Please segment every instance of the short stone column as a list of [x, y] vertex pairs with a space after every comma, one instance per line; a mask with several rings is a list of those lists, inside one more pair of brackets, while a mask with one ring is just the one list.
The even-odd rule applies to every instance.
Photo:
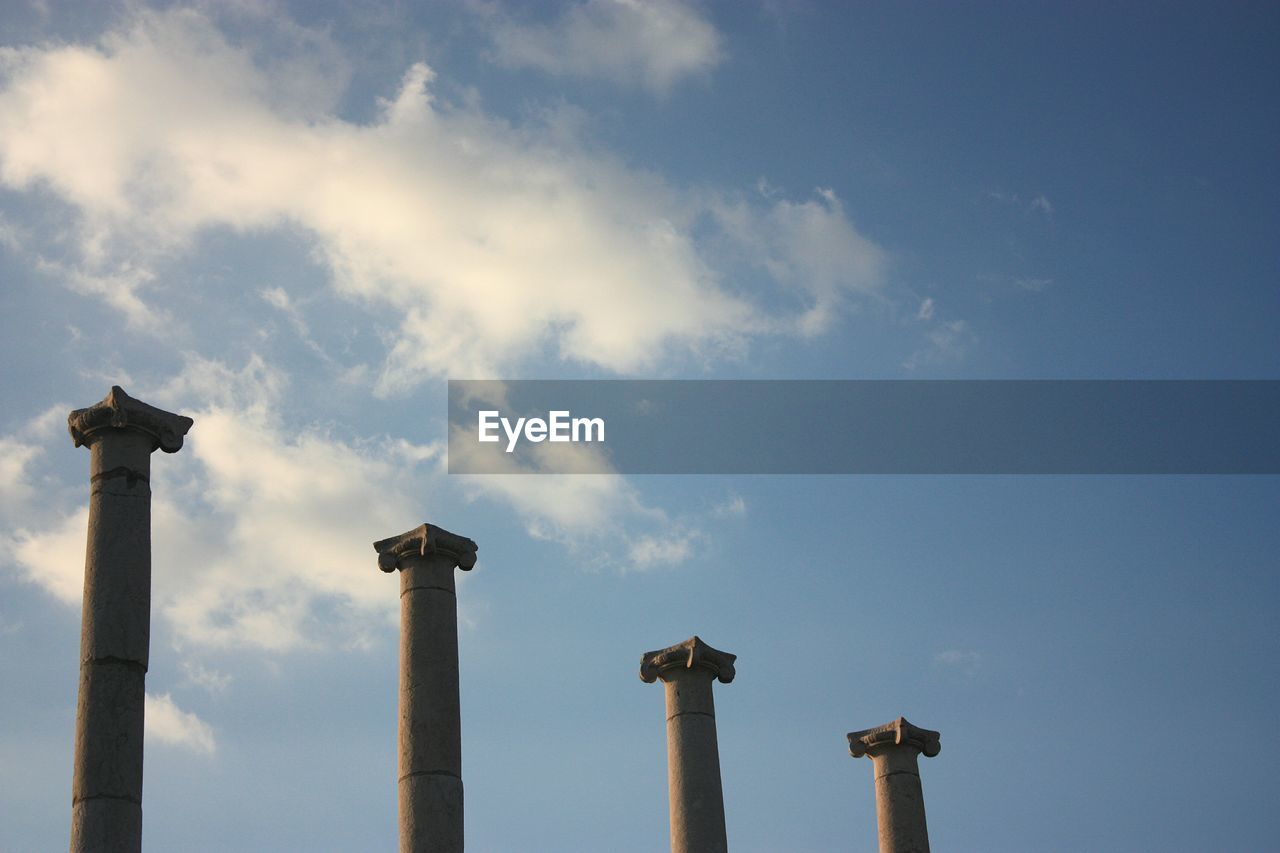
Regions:
[[74, 853], [135, 853], [141, 849], [145, 682], [148, 664], [151, 582], [150, 456], [158, 448], [170, 453], [180, 450], [193, 420], [155, 408], [130, 397], [116, 385], [101, 403], [69, 413], [68, 428], [75, 445], [90, 447], [90, 496], [83, 598], [79, 683], [75, 733], [70, 850]]
[[685, 642], [643, 655], [639, 675], [646, 684], [661, 678], [665, 689], [668, 756], [668, 784], [671, 848], [674, 853], [716, 853], [727, 850], [727, 842], [712, 685], [714, 678], [728, 684], [735, 676], [735, 655], [716, 650], [695, 636]]
[[921, 753], [930, 758], [940, 753], [940, 736], [938, 732], [920, 728], [900, 717], [893, 722], [874, 728], [847, 734], [849, 750], [852, 757], [871, 756], [875, 780], [877, 818], [880, 853], [928, 853], [929, 847], [923, 796], [917, 758]]
[[380, 569], [385, 572], [400, 571], [401, 623], [398, 752], [398, 796], [400, 852], [463, 851], [464, 834], [456, 590], [454, 568], [469, 570], [476, 564], [477, 543], [428, 523], [400, 535], [374, 543]]

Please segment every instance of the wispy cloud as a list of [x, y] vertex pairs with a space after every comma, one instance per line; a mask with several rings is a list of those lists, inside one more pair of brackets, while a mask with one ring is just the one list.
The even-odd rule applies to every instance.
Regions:
[[1048, 197], [1044, 193], [1036, 192], [1029, 199], [1020, 193], [997, 190], [989, 190], [982, 193], [982, 197], [988, 201], [1022, 210], [1028, 213], [1034, 213], [1049, 217], [1053, 216], [1055, 209]]
[[[429, 66], [415, 63], [372, 123], [354, 124], [332, 113], [342, 80], [307, 55], [333, 51], [320, 36], [288, 32], [281, 55], [232, 45], [200, 11], [136, 11], [127, 24], [94, 43], [7, 49], [0, 92], [0, 183], [14, 190], [46, 189], [72, 205], [75, 256], [60, 261], [73, 286], [106, 300], [136, 323], [164, 328], [163, 315], [149, 300], [156, 265], [186, 250], [197, 235], [216, 226], [242, 232], [286, 228], [309, 236], [338, 293], [386, 316], [395, 326], [377, 382], [379, 394], [401, 393], [427, 378], [449, 374], [485, 377], [538, 356], [625, 373], [652, 370], [674, 358], [737, 353], [755, 336], [822, 332], [843, 303], [876, 288], [883, 255], [850, 221], [839, 198], [823, 189], [814, 200], [729, 200], [725, 192], [679, 188], [584, 142], [571, 127], [551, 119], [514, 125], [471, 104], [440, 103]], [[584, 21], [663, 20], [696, 14], [679, 4], [607, 3], [574, 7]], [[749, 254], [766, 276], [758, 290], [723, 287], [725, 254]], [[656, 85], [690, 64], [675, 62], [645, 71]], [[716, 251], [694, 224], [715, 226]]]
[[[153, 611], [166, 620], [179, 647], [253, 647], [277, 650], [333, 644], [360, 645], [393, 621], [396, 600], [377, 581], [370, 542], [411, 525], [424, 510], [414, 478], [418, 461], [438, 457], [402, 440], [381, 439], [358, 444], [332, 437], [324, 429], [287, 424], [281, 397], [288, 383], [282, 374], [255, 357], [241, 370], [232, 370], [217, 362], [193, 359], [176, 379], [144, 396], [150, 401], [192, 415], [197, 423], [181, 453], [153, 470]], [[29, 511], [35, 500], [22, 470], [7, 478], [15, 500], [23, 503], [26, 527], [5, 527], [1, 540], [20, 576], [74, 607], [82, 595], [87, 505], [42, 514]], [[193, 668], [187, 678], [215, 689], [217, 675]], [[174, 568], [194, 564], [199, 571], [177, 573]], [[416, 507], [412, 518], [405, 518], [406, 507]]]
[[931, 315], [928, 321], [930, 325], [923, 335], [923, 345], [912, 353], [903, 363], [903, 367], [908, 370], [915, 370], [921, 367], [954, 361], [962, 357], [967, 345], [975, 338], [966, 322], [960, 319], [936, 320]]
[[[522, 472], [465, 478], [446, 487], [443, 443], [422, 445], [391, 437], [352, 441], [336, 438], [320, 427], [290, 423], [286, 417], [287, 376], [254, 356], [240, 370], [192, 356], [180, 375], [143, 395], [147, 400], [193, 416], [196, 423], [181, 454], [156, 465], [152, 503], [153, 607], [181, 649], [255, 648], [278, 651], [334, 646], [363, 646], [395, 623], [396, 599], [375, 569], [370, 543], [432, 516], [421, 496], [459, 487], [469, 498], [490, 501], [513, 510], [532, 536], [558, 542], [582, 557], [583, 568], [646, 569], [688, 561], [701, 537], [697, 518], [672, 519], [666, 511], [645, 503], [636, 489], [601, 457], [589, 453], [578, 460], [580, 475], [532, 475]], [[43, 415], [17, 435], [0, 437], [0, 555], [20, 576], [73, 608], [81, 602], [88, 509], [79, 490], [63, 507], [41, 506], [34, 469], [44, 444], [31, 436], [47, 429]], [[184, 664], [185, 683], [216, 693], [226, 688], [229, 678], [194, 661]], [[174, 568], [192, 565], [200, 570], [178, 573]], [[556, 453], [564, 445], [540, 445]]]
[[[646, 504], [634, 486], [614, 469], [607, 456], [595, 445], [542, 443], [532, 446], [518, 457], [504, 453], [498, 445], [480, 445], [463, 437], [450, 444], [456, 470], [487, 470], [495, 473], [457, 476], [471, 499], [482, 498], [510, 507], [520, 516], [528, 533], [536, 538], [557, 542], [584, 557], [587, 567], [648, 568], [659, 563], [681, 563], [690, 555], [697, 533], [674, 523], [662, 509]], [[684, 547], [659, 550], [656, 544], [663, 537], [653, 531], [666, 531], [684, 528]], [[459, 457], [455, 454], [486, 454], [483, 458]], [[549, 471], [569, 471], [574, 473], [542, 473]]]
[[845, 213], [843, 203], [831, 188], [818, 188], [812, 200], [800, 202], [778, 200], [763, 208], [741, 200], [716, 202], [713, 213], [726, 233], [735, 241], [734, 248], [744, 257], [766, 272], [776, 281], [788, 285], [792, 293], [803, 296], [804, 308], [789, 318], [781, 318], [787, 330], [807, 337], [827, 330], [840, 317], [841, 311], [854, 297], [871, 295], [880, 289], [887, 260], [884, 251], [859, 233]]
[[516, 68], [534, 68], [551, 74], [591, 79], [606, 79], [625, 86], [641, 87], [662, 95], [680, 79], [706, 73], [724, 58], [722, 39], [712, 23], [693, 5], [682, 0], [587, 0], [572, 4], [550, 23], [522, 23], [505, 14], [491, 11], [489, 22], [497, 62]]
[[981, 661], [981, 657], [980, 653], [971, 650], [949, 649], [936, 654], [934, 659], [937, 664], [952, 666], [959, 665], [975, 665]]
[[948, 649], [936, 654], [933, 660], [934, 666], [941, 670], [968, 678], [976, 676], [983, 663], [983, 657], [978, 651], [962, 649]]
[[183, 683], [203, 689], [211, 694], [222, 694], [232, 682], [232, 676], [190, 661], [183, 661], [181, 665], [184, 675]]
[[700, 537], [695, 531], [669, 531], [661, 535], [649, 535], [641, 537], [631, 543], [628, 553], [628, 559], [634, 568], [642, 570], [680, 564], [689, 559], [692, 554], [695, 541]]
[[145, 699], [145, 733], [148, 741], [183, 748], [200, 754], [213, 755], [217, 749], [213, 729], [196, 714], [179, 709], [168, 693], [154, 695], [147, 693]]
[[724, 518], [741, 516], [746, 514], [747, 510], [747, 506], [745, 501], [742, 496], [735, 493], [731, 493], [721, 502], [715, 505], [712, 509], [712, 514], [717, 517]]
[[1053, 283], [1053, 279], [1044, 277], [1020, 277], [1013, 280], [1014, 284], [1019, 288], [1026, 291], [1035, 292], [1042, 292], [1050, 287]]

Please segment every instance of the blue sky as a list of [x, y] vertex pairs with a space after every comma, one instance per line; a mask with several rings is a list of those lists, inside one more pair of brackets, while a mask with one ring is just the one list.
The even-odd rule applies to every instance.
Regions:
[[843, 735], [901, 715], [942, 733], [943, 752], [921, 766], [934, 846], [960, 851], [1265, 849], [1275, 843], [1277, 593], [1277, 487], [1274, 477], [449, 477], [444, 470], [446, 378], [1277, 378], [1280, 13], [1270, 4], [886, 4], [621, 2], [241, 3], [10, 3], [0, 14], [0, 353], [6, 399], [0, 447], [0, 850], [58, 850], [67, 840], [88, 456], [65, 435], [66, 411], [99, 401], [111, 385], [196, 419], [184, 451], [154, 460], [154, 593], [144, 811], [148, 850], [391, 850], [395, 836], [396, 593], [369, 544], [428, 520], [478, 541], [481, 562], [459, 583], [467, 834], [471, 850], [656, 850], [667, 842], [662, 691], [637, 679], [639, 654], [694, 635], [739, 656], [737, 680], [716, 688], [729, 841], [737, 851], [875, 849], [871, 767], [847, 756]]

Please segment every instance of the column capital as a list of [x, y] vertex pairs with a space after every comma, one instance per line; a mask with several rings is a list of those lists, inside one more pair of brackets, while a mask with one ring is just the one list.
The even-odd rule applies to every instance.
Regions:
[[847, 734], [850, 754], [856, 758], [865, 755], [874, 756], [885, 747], [903, 745], [914, 747], [928, 757], [934, 757], [940, 753], [940, 732], [924, 729], [912, 724], [903, 717], [899, 717], [895, 721], [873, 728]]
[[375, 542], [373, 546], [378, 555], [378, 565], [383, 572], [390, 573], [398, 569], [403, 569], [402, 561], [409, 557], [442, 554], [454, 559], [458, 567], [465, 571], [472, 569], [476, 562], [477, 545], [473, 540], [450, 532], [430, 523], [425, 523], [400, 535]]
[[723, 683], [729, 683], [734, 679], [736, 655], [718, 650], [710, 646], [695, 635], [686, 641], [661, 650], [648, 652], [643, 655], [639, 673], [642, 681], [650, 684], [669, 670], [701, 668], [708, 670]]
[[120, 386], [113, 386], [104, 399], [90, 407], [74, 410], [68, 415], [68, 429], [76, 447], [92, 445], [103, 431], [108, 429], [131, 428], [151, 436], [158, 448], [170, 454], [182, 449], [184, 437], [194, 423], [191, 418], [166, 411], [132, 398]]

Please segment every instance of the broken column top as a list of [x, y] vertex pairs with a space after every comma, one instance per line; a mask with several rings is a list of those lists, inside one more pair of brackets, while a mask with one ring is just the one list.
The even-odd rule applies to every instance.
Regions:
[[914, 747], [928, 757], [934, 757], [940, 753], [940, 732], [924, 729], [912, 724], [902, 716], [888, 724], [847, 734], [850, 754], [856, 758], [870, 753], [878, 747], [897, 745], [906, 745]]
[[108, 429], [129, 428], [142, 432], [152, 437], [157, 447], [168, 453], [174, 453], [182, 448], [184, 437], [194, 423], [191, 418], [160, 409], [131, 397], [120, 386], [114, 386], [103, 400], [89, 407], [72, 411], [68, 417], [68, 428], [76, 447], [92, 445], [103, 431]]
[[643, 655], [639, 673], [642, 681], [652, 684], [663, 672], [675, 669], [705, 668], [723, 683], [730, 683], [735, 676], [734, 662], [736, 655], [718, 650], [710, 646], [695, 635], [686, 641], [661, 650], [648, 652]]
[[389, 573], [405, 567], [400, 562], [407, 557], [441, 554], [451, 557], [456, 561], [458, 567], [465, 571], [473, 568], [476, 562], [477, 545], [473, 540], [450, 532], [430, 523], [425, 523], [400, 535], [375, 542], [373, 546], [378, 555], [378, 564], [381, 571]]

